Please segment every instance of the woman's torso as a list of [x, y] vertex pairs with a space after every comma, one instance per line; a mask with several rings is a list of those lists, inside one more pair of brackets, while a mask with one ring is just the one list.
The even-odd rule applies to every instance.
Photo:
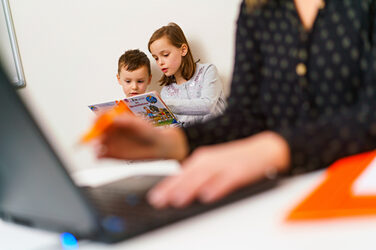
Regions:
[[[357, 102], [358, 92], [362, 86], [364, 72], [367, 68], [366, 56], [370, 53], [372, 28], [374, 18], [370, 18], [370, 12], [371, 0], [341, 0], [324, 1], [325, 5], [320, 10], [311, 31], [306, 31], [301, 22], [293, 0], [269, 0], [267, 4], [253, 11], [245, 21], [249, 29], [242, 32], [249, 32], [249, 46], [257, 47], [258, 54], [250, 55], [258, 58], [259, 72], [254, 76], [256, 85], [243, 93], [257, 92], [258, 100], [250, 102], [250, 105], [257, 106], [266, 119], [265, 123], [268, 128], [276, 128], [286, 125], [296, 124], [301, 120], [316, 118], [320, 116], [331, 116], [338, 112], [346, 112], [347, 108]], [[238, 93], [232, 97], [240, 99], [246, 94]], [[248, 46], [248, 40], [240, 42]], [[234, 104], [238, 100], [232, 100]]]

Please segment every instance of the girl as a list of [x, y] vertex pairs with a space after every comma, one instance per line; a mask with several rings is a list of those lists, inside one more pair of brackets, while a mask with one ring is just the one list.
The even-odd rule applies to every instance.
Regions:
[[216, 68], [213, 64], [202, 64], [194, 62], [188, 43], [181, 28], [176, 23], [170, 23], [154, 32], [149, 41], [148, 48], [159, 67], [164, 74], [160, 80], [162, 86], [161, 97], [165, 102], [177, 116], [184, 126], [205, 121], [213, 117], [222, 113], [225, 108], [225, 98], [223, 89], [223, 85], [218, 76]]

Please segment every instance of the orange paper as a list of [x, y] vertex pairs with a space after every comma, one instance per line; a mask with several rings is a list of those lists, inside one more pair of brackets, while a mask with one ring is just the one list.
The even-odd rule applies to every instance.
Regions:
[[376, 195], [354, 195], [352, 191], [352, 186], [357, 179], [373, 160], [376, 156], [376, 151], [373, 151], [344, 158], [337, 161], [328, 168], [326, 179], [309, 195], [294, 209], [292, 210], [287, 219], [291, 221], [296, 220], [300, 220], [330, 218], [348, 216], [376, 214]]

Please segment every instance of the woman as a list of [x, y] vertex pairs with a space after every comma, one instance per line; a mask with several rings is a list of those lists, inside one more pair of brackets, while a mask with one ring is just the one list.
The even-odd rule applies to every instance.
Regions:
[[183, 170], [179, 175], [167, 178], [149, 192], [149, 202], [159, 209], [168, 206], [183, 207], [197, 198], [203, 202], [212, 202], [234, 190], [274, 172], [295, 174], [325, 167], [337, 159], [348, 155], [373, 149], [376, 145], [376, 97], [375, 28], [375, 0], [313, 1], [295, 0], [247, 0], [242, 3], [237, 24], [235, 65], [228, 107], [223, 115], [213, 120], [182, 129], [172, 128], [161, 130], [154, 129], [143, 121], [130, 117], [119, 117], [99, 141], [100, 149], [97, 156], [129, 159], [152, 158], [174, 158], [182, 161]]

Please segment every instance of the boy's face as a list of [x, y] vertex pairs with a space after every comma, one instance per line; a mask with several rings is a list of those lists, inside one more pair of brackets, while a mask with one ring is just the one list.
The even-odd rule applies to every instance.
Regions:
[[120, 85], [121, 85], [126, 96], [129, 97], [136, 95], [145, 93], [146, 90], [151, 81], [152, 76], [148, 74], [148, 70], [146, 66], [143, 66], [133, 71], [127, 71], [125, 67], [121, 68], [120, 75], [117, 75], [117, 78]]

